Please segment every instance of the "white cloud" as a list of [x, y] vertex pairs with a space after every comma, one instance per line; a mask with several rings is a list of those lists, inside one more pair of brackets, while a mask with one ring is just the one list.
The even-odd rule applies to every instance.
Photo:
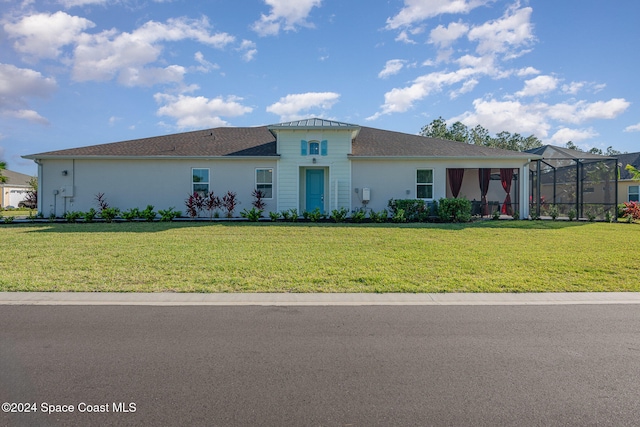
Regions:
[[124, 32], [120, 33], [113, 29], [93, 35], [85, 34], [81, 35], [75, 53], [72, 75], [76, 81], [87, 81], [91, 80], [106, 81], [118, 76], [118, 81], [126, 85], [148, 85], [181, 81], [184, 68], [175, 64], [161, 69], [156, 67], [144, 68], [149, 64], [158, 61], [163, 47], [161, 42], [191, 39], [216, 48], [223, 48], [234, 41], [234, 37], [226, 33], [210, 34], [208, 20], [204, 17], [199, 20], [191, 20], [184, 18], [170, 19], [165, 23], [150, 21], [131, 33]]
[[396, 16], [387, 19], [386, 29], [396, 29], [409, 26], [429, 18], [444, 14], [466, 14], [475, 8], [493, 1], [494, 0], [404, 0], [404, 6]]
[[195, 68], [201, 72], [207, 73], [211, 71], [212, 70], [216, 70], [220, 68], [219, 65], [210, 62], [205, 59], [203, 54], [201, 54], [203, 53], [199, 51], [194, 54], [194, 59], [201, 65]]
[[76, 16], [72, 16], [60, 11], [53, 14], [42, 13], [26, 16], [16, 22], [4, 24], [4, 29], [10, 39], [15, 39], [14, 48], [19, 52], [38, 58], [57, 58], [62, 52], [62, 47], [76, 42], [81, 33], [88, 28], [92, 28], [96, 25], [89, 20]]
[[322, 0], [263, 0], [267, 5], [271, 7], [271, 12], [267, 15], [261, 14], [260, 20], [254, 22], [252, 29], [260, 35], [263, 36], [277, 35], [282, 28], [286, 31], [295, 30], [297, 26], [313, 27], [313, 24], [307, 22], [307, 18], [313, 8], [321, 5]]
[[529, 6], [521, 9], [509, 8], [501, 18], [476, 26], [469, 31], [468, 36], [469, 40], [479, 42], [475, 52], [481, 55], [489, 54], [504, 53], [510, 58], [518, 56], [523, 52], [515, 50], [522, 47], [527, 46], [534, 41], [533, 30], [533, 26], [530, 21], [532, 10]]
[[469, 30], [468, 25], [458, 22], [451, 22], [447, 28], [439, 24], [435, 29], [433, 29], [430, 33], [429, 43], [435, 44], [442, 48], [449, 46], [455, 41], [466, 34]]
[[66, 8], [76, 7], [77, 6], [96, 5], [109, 3], [112, 0], [58, 0], [58, 3], [62, 5]]
[[548, 113], [549, 117], [562, 122], [576, 124], [584, 122], [588, 120], [597, 119], [612, 119], [623, 113], [631, 104], [623, 98], [615, 98], [608, 101], [598, 101], [590, 103], [584, 100], [573, 103], [561, 103], [553, 105], [548, 108]]
[[637, 124], [628, 126], [624, 129], [624, 132], [640, 132], [640, 123]]
[[542, 94], [550, 92], [556, 89], [559, 80], [554, 77], [546, 75], [542, 75], [526, 81], [524, 87], [521, 91], [516, 92], [515, 95], [520, 97], [529, 96], [533, 96]]
[[414, 80], [412, 85], [402, 88], [395, 88], [384, 94], [385, 102], [381, 107], [381, 111], [367, 118], [367, 120], [374, 120], [385, 114], [398, 113], [405, 112], [412, 108], [415, 102], [423, 99], [432, 93], [440, 91], [445, 86], [449, 86], [471, 78], [477, 72], [472, 68], [465, 68], [452, 72], [435, 72], [421, 76]]
[[406, 62], [405, 60], [397, 59], [393, 59], [387, 61], [384, 68], [378, 75], [379, 78], [386, 78], [392, 75], [394, 75], [400, 72], [404, 66]]
[[253, 60], [258, 51], [256, 48], [256, 44], [253, 42], [249, 40], [243, 39], [241, 44], [239, 48], [238, 49], [239, 51], [244, 52], [243, 55], [243, 59], [247, 62]]
[[564, 93], [574, 95], [584, 88], [585, 84], [585, 82], [571, 82], [571, 83], [563, 85], [562, 90]]
[[401, 31], [395, 39], [395, 41], [404, 42], [402, 43], [409, 44], [417, 44], [414, 40], [410, 38], [409, 33], [406, 31]]
[[540, 71], [534, 68], [535, 67], [528, 66], [530, 67], [523, 68], [516, 71], [516, 75], [520, 77], [525, 77], [531, 75], [540, 74]]
[[476, 99], [473, 103], [475, 112], [467, 112], [460, 116], [449, 119], [453, 122], [460, 121], [471, 128], [479, 124], [493, 132], [507, 131], [516, 133], [527, 134], [534, 134], [540, 138], [546, 137], [551, 126], [548, 122], [544, 109], [538, 104], [523, 104], [518, 101], [504, 101]]
[[319, 111], [325, 111], [330, 109], [338, 101], [340, 94], [332, 92], [311, 92], [299, 94], [291, 94], [281, 98], [279, 101], [267, 107], [265, 111], [279, 115], [283, 121], [300, 119], [306, 117], [312, 110]]
[[463, 94], [468, 93], [474, 89], [475, 87], [479, 82], [477, 79], [471, 79], [466, 81], [465, 81], [460, 89], [452, 91], [450, 94], [450, 99], [454, 99]]
[[556, 144], [566, 144], [568, 141], [577, 142], [593, 138], [600, 135], [592, 128], [584, 129], [571, 129], [566, 127], [560, 129], [551, 136], [551, 141]]
[[158, 93], [153, 96], [158, 104], [163, 104], [157, 111], [157, 116], [167, 116], [176, 120], [176, 125], [179, 129], [224, 126], [228, 126], [228, 123], [220, 117], [236, 117], [249, 113], [254, 109], [241, 104], [242, 98], [235, 96], [228, 96], [227, 98], [219, 97], [211, 99], [201, 96], [174, 95], [161, 93]]
[[44, 98], [50, 95], [56, 90], [57, 86], [56, 81], [52, 78], [43, 77], [39, 72], [29, 69], [19, 68], [10, 64], [0, 64], [0, 115], [31, 121], [42, 124], [48, 124], [47, 120], [35, 111], [28, 108], [27, 98], [36, 96]]

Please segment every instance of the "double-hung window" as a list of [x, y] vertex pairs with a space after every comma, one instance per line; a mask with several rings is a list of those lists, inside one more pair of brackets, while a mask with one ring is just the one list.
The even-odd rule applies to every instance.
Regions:
[[433, 169], [418, 169], [416, 175], [416, 198], [421, 199], [433, 199]]
[[629, 202], [636, 201], [636, 202], [640, 201], [640, 185], [636, 185], [634, 186], [629, 186], [628, 189], [628, 200]]
[[256, 190], [261, 191], [264, 199], [273, 199], [273, 169], [269, 168], [264, 169], [256, 169]]
[[204, 197], [209, 193], [209, 187], [210, 181], [208, 168], [192, 168], [192, 193], [198, 193]]

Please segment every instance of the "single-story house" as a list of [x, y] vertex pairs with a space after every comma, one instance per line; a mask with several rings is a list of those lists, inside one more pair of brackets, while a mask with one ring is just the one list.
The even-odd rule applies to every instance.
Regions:
[[6, 169], [1, 172], [7, 179], [5, 183], [0, 182], [0, 208], [12, 207], [16, 207], [27, 198], [28, 192], [33, 189], [30, 184], [31, 176]]
[[618, 161], [618, 165], [620, 169], [620, 176], [618, 182], [618, 194], [620, 202], [640, 201], [640, 181], [634, 180], [632, 174], [626, 170], [626, 166], [629, 164], [640, 170], [640, 152], [628, 153], [617, 156]]
[[324, 119], [312, 118], [267, 126], [247, 127], [225, 127], [33, 154], [24, 157], [37, 162], [39, 185], [38, 209], [45, 217], [54, 214], [59, 217], [69, 210], [84, 211], [96, 206], [96, 195], [103, 192], [109, 205], [123, 210], [152, 204], [157, 209], [175, 208], [185, 212], [185, 200], [195, 192], [213, 192], [220, 197], [228, 191], [235, 192], [239, 201], [238, 211], [251, 208], [254, 189], [262, 190], [266, 204], [265, 212], [296, 209], [300, 212], [319, 209], [325, 213], [344, 207], [351, 212], [360, 209], [379, 211], [387, 207], [388, 200], [416, 198], [431, 201], [454, 196], [466, 197], [484, 208], [478, 213], [489, 214], [500, 208], [505, 214], [517, 210], [522, 218], [529, 215], [529, 164], [541, 156], [390, 131]]

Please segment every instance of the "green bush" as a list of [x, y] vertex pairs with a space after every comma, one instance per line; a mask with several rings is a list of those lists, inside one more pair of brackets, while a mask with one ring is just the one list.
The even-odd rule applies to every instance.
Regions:
[[138, 208], [131, 208], [121, 213], [121, 217], [127, 221], [132, 221], [136, 219], [140, 218], [140, 212]]
[[343, 208], [332, 210], [330, 218], [335, 222], [337, 223], [344, 222], [348, 214], [348, 210], [346, 208], [342, 207]]
[[275, 212], [271, 211], [269, 214], [271, 221], [276, 221], [280, 218], [280, 214], [279, 212]]
[[406, 222], [407, 220], [404, 209], [399, 208], [396, 211], [392, 216], [392, 221], [396, 223]]
[[429, 205], [423, 199], [390, 199], [388, 202], [388, 206], [391, 212], [392, 217], [394, 217], [398, 214], [399, 210], [403, 210], [405, 219], [412, 222], [421, 221], [427, 221], [431, 212]]
[[108, 208], [103, 208], [100, 213], [101, 218], [105, 220], [105, 222], [109, 222], [108, 223], [112, 222], [119, 213], [119, 209], [118, 208], [106, 207]]
[[257, 209], [257, 208], [253, 206], [251, 210], [243, 209], [241, 212], [241, 217], [246, 218], [250, 221], [253, 222], [258, 222], [261, 216], [263, 211], [261, 209]]
[[68, 222], [75, 222], [79, 219], [85, 215], [81, 212], [77, 211], [68, 211], [63, 215], [64, 219]]
[[85, 223], [86, 222], [93, 222], [97, 215], [97, 211], [93, 208], [91, 208], [91, 209], [83, 214]]
[[469, 222], [471, 219], [472, 204], [467, 198], [441, 198], [439, 201], [438, 212], [438, 216], [441, 221], [448, 222]]
[[321, 211], [320, 212], [320, 208], [316, 207], [313, 211], [309, 212], [304, 212], [307, 214], [307, 218], [313, 222], [316, 222], [322, 219], [323, 215]]
[[386, 221], [388, 217], [388, 214], [387, 210], [383, 209], [382, 211], [376, 212], [372, 210], [370, 211], [369, 216], [373, 223], [381, 223]]
[[140, 212], [140, 217], [144, 219], [149, 222], [154, 221], [157, 215], [155, 211], [154, 210], [154, 206], [152, 205], [146, 205], [148, 206], [144, 210]]
[[559, 209], [557, 205], [551, 205], [548, 211], [548, 213], [552, 220], [555, 221], [559, 215]]
[[364, 211], [362, 210], [357, 210], [352, 214], [351, 218], [353, 222], [358, 223], [362, 222], [365, 218], [366, 215]]
[[182, 211], [175, 211], [173, 206], [166, 210], [159, 210], [158, 212], [160, 216], [160, 221], [165, 222], [169, 222], [178, 217], [182, 215]]

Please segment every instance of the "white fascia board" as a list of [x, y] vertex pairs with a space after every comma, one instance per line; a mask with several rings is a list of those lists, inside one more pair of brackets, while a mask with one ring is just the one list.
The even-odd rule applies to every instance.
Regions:
[[493, 161], [508, 160], [517, 160], [527, 162], [534, 160], [542, 159], [543, 157], [538, 155], [520, 156], [487, 157], [479, 156], [365, 156], [349, 155], [349, 160], [489, 160]]
[[53, 159], [66, 160], [146, 160], [252, 160], [275, 159], [279, 159], [281, 155], [265, 156], [101, 156], [97, 155], [91, 156], [76, 156], [54, 155], [26, 155], [21, 158], [36, 160], [49, 160]]

